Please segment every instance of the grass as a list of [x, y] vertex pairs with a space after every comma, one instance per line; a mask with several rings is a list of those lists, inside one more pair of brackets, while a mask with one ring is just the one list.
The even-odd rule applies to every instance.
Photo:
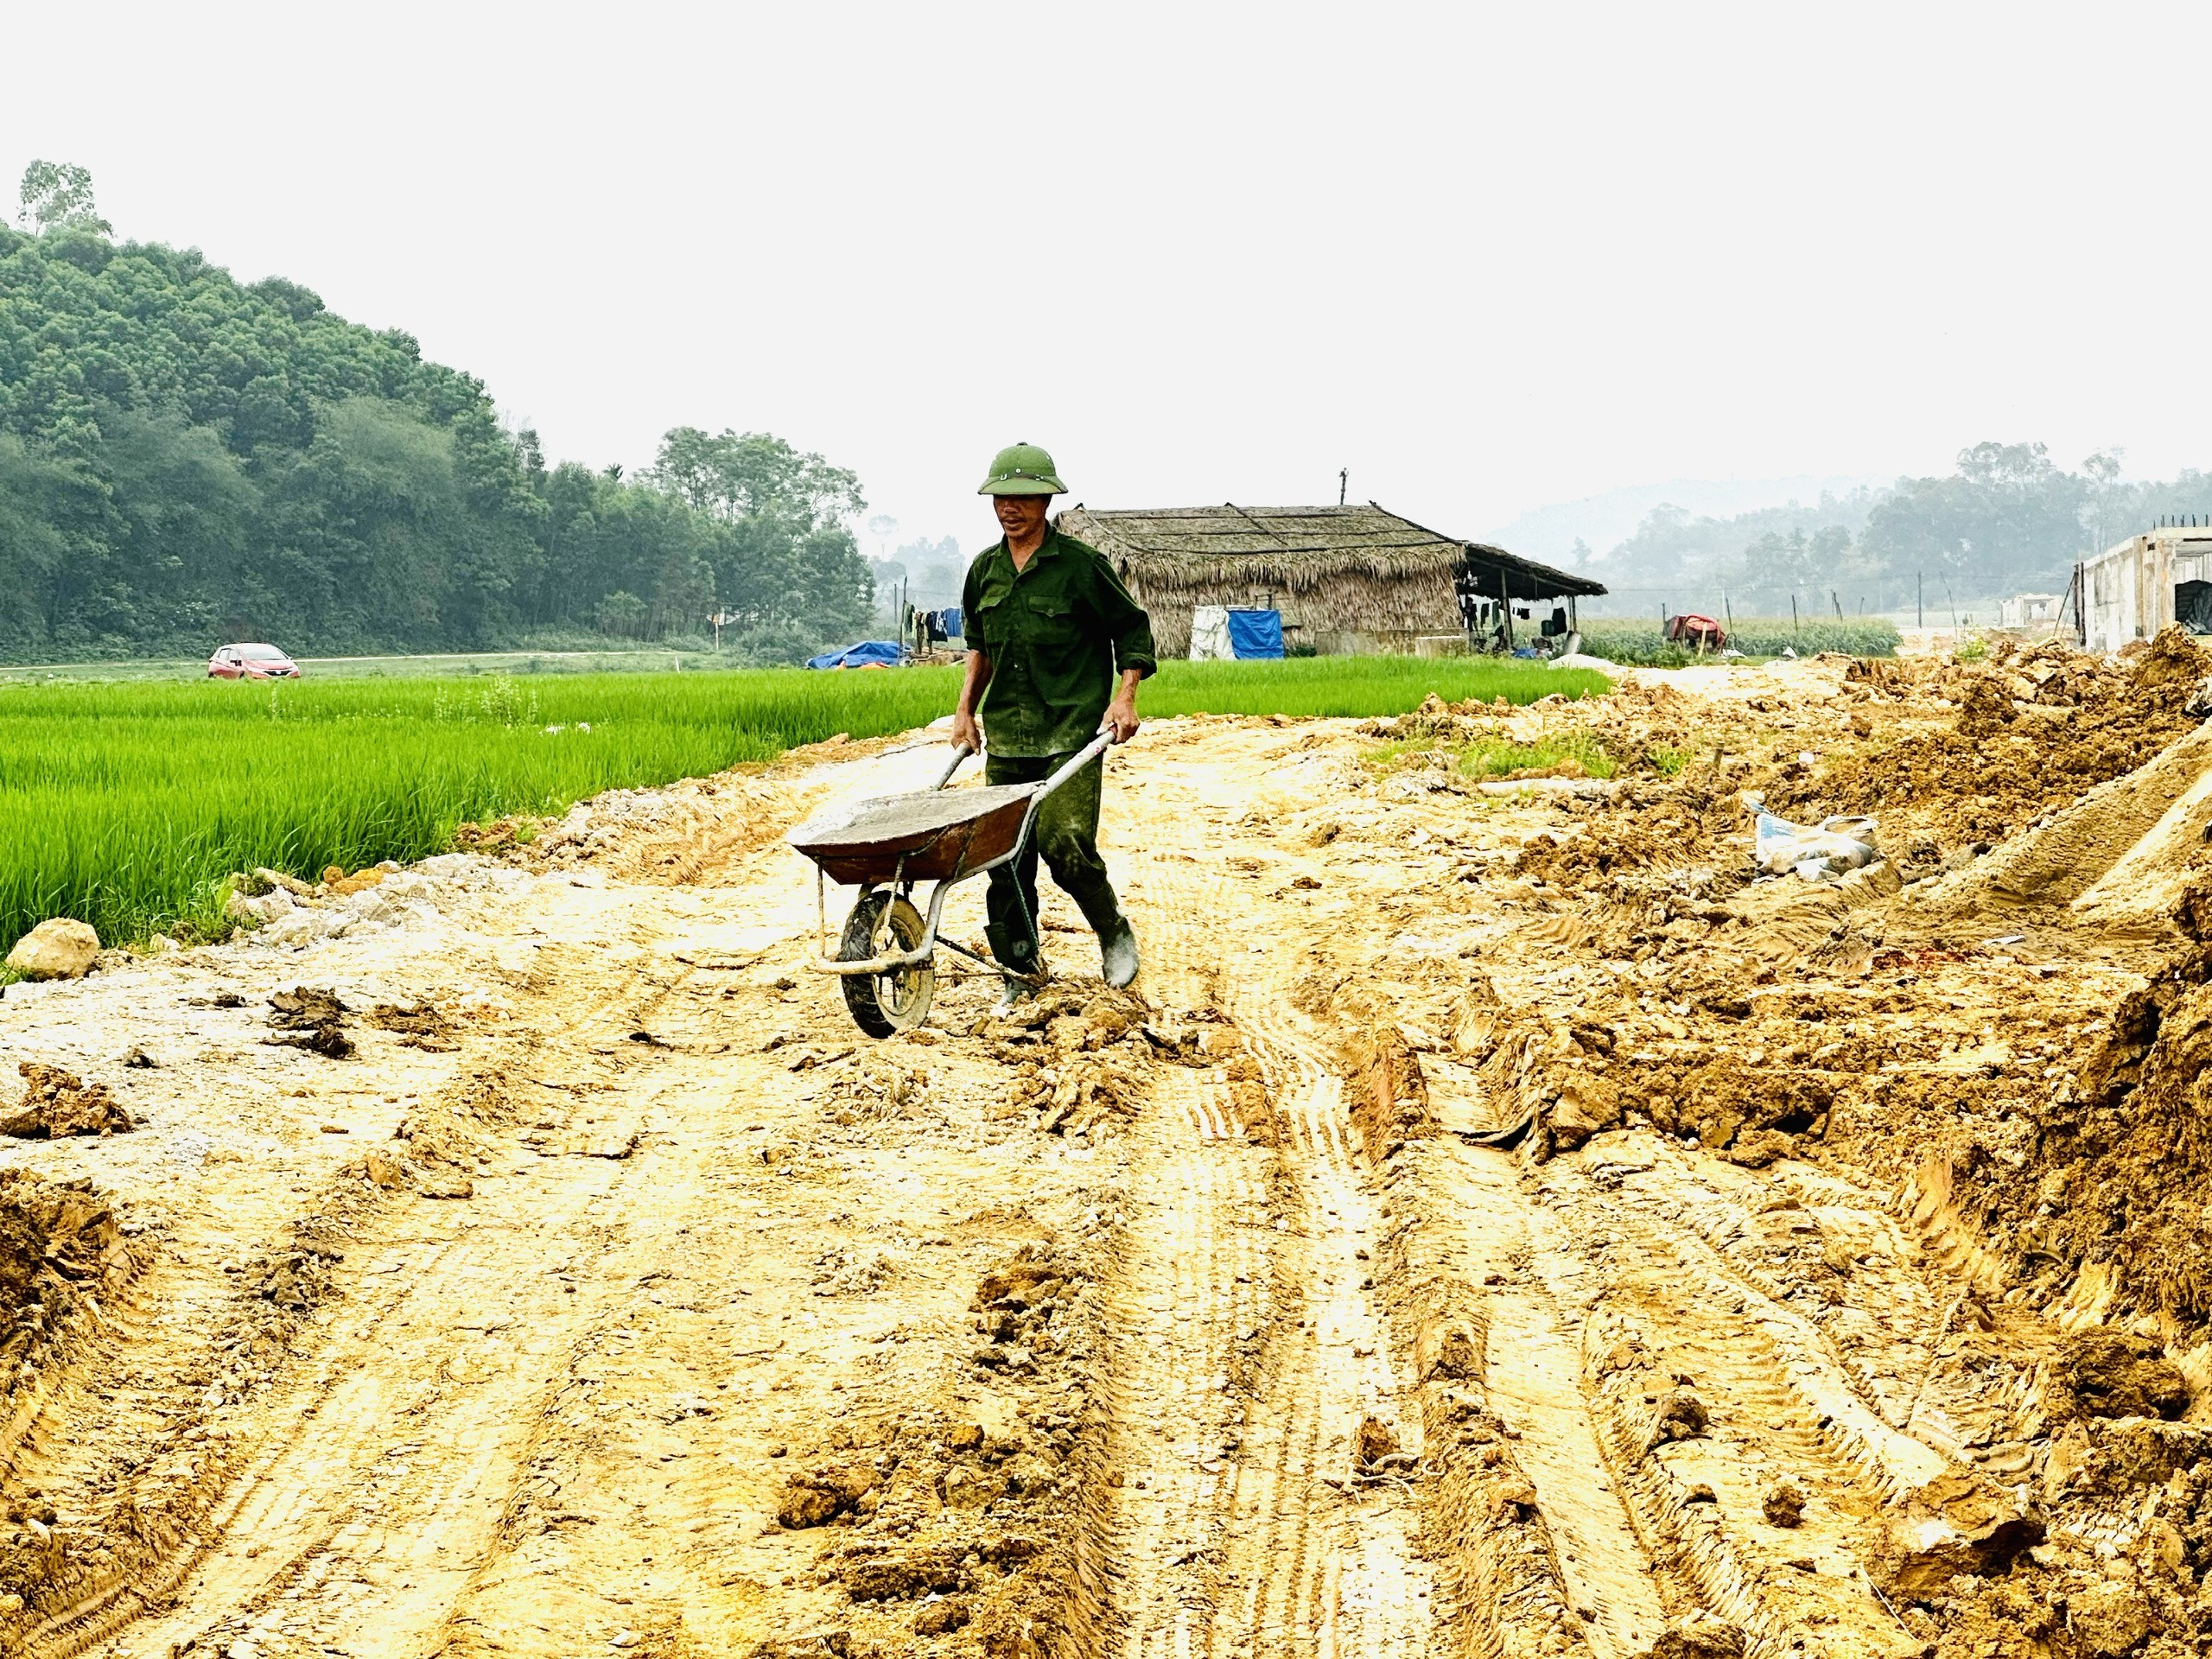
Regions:
[[1461, 751], [1457, 763], [1460, 771], [1474, 778], [1493, 779], [1547, 772], [1559, 776], [1580, 775], [1608, 779], [1618, 771], [1618, 762], [1595, 738], [1581, 734], [1569, 734], [1530, 743], [1517, 743], [1502, 740], [1479, 741]]
[[[1753, 659], [1780, 657], [1787, 647], [1807, 658], [1824, 651], [1837, 651], [1860, 657], [1893, 657], [1902, 639], [1897, 626], [1882, 618], [1815, 620], [1745, 618], [1728, 631], [1728, 646]], [[1656, 624], [1592, 619], [1582, 627], [1583, 652], [1625, 665], [1680, 666], [1713, 660], [1710, 655], [1702, 658], [1664, 637]]]
[[1483, 738], [1464, 744], [1449, 744], [1430, 737], [1394, 741], [1369, 752], [1365, 759], [1370, 768], [1382, 773], [1417, 767], [1446, 765], [1463, 774], [1486, 782], [1547, 776], [1611, 779], [1623, 765], [1594, 735], [1571, 732], [1525, 743], [1502, 738]]
[[1427, 658], [1378, 656], [1295, 658], [1270, 663], [1169, 661], [1140, 691], [1141, 713], [1160, 716], [1198, 713], [1314, 716], [1379, 716], [1407, 712], [1433, 692], [1448, 702], [1504, 700], [1521, 706], [1553, 693], [1575, 697], [1605, 694], [1611, 683], [1600, 673], [1555, 669], [1525, 661], [1476, 657]]
[[[951, 710], [960, 671], [945, 668], [817, 674], [792, 670], [303, 681], [283, 685], [159, 681], [0, 684], [0, 949], [48, 917], [73, 915], [112, 944], [180, 925], [200, 938], [220, 934], [227, 874], [261, 865], [312, 879], [333, 863], [350, 870], [388, 858], [408, 861], [450, 847], [461, 823], [550, 815], [606, 788], [649, 785], [774, 758], [790, 747], [843, 733], [860, 738], [909, 730]], [[1549, 693], [1602, 693], [1603, 677], [1478, 659], [1370, 658], [1166, 664], [1141, 697], [1144, 713], [1383, 716], [1413, 709], [1427, 695], [1527, 703]]]

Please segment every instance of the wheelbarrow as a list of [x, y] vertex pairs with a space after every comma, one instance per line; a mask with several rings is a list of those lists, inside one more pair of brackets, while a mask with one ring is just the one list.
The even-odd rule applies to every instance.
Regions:
[[[1014, 860], [1027, 847], [1041, 803], [1110, 746], [1111, 734], [1104, 732], [1041, 782], [946, 792], [945, 786], [973, 750], [957, 745], [950, 764], [931, 790], [839, 804], [789, 832], [787, 842], [816, 865], [821, 956], [808, 964], [812, 970], [841, 976], [849, 1011], [863, 1033], [880, 1039], [918, 1026], [927, 1016], [935, 989], [934, 952], [939, 944], [1009, 980], [1033, 982], [938, 933], [944, 902], [952, 886]], [[831, 880], [861, 888], [842, 929], [835, 957], [827, 954], [826, 884]], [[913, 902], [915, 886], [934, 881], [923, 910]]]

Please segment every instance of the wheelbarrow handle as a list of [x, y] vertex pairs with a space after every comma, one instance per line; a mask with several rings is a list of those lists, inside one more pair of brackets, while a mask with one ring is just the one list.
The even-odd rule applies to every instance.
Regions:
[[931, 787], [932, 791], [942, 791], [948, 784], [963, 760], [975, 753], [965, 742], [955, 744], [953, 757], [943, 773]]
[[1033, 799], [1039, 802], [1059, 787], [1104, 752], [1115, 741], [1110, 728], [1103, 728], [1090, 744], [1072, 756], [1045, 779], [1037, 791]]
[[[1058, 768], [1039, 785], [1031, 798], [1017, 846], [1025, 842], [1040, 802], [1104, 752], [1115, 741], [1110, 728], [1102, 728], [1091, 742]], [[963, 760], [975, 752], [964, 744], [956, 744], [953, 758], [932, 789], [944, 790]]]

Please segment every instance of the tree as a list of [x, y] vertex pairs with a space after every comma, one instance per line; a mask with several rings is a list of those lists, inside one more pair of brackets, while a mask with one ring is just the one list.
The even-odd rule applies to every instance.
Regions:
[[1814, 550], [1815, 543], [1800, 525], [1785, 533], [1770, 531], [1745, 547], [1741, 565], [1730, 590], [1745, 599], [1752, 610], [1778, 614], [1787, 611], [1794, 595], [1819, 590], [1823, 569]]
[[713, 437], [696, 427], [679, 427], [664, 435], [652, 479], [682, 496], [691, 506], [734, 523], [771, 516], [813, 525], [858, 517], [867, 505], [856, 474], [831, 465], [818, 454], [802, 454], [785, 440], [764, 433], [738, 435], [729, 429]]
[[404, 406], [373, 398], [347, 398], [322, 411], [309, 453], [284, 468], [275, 512], [276, 545], [257, 561], [259, 582], [278, 616], [293, 627], [353, 649], [371, 649], [382, 640], [413, 639], [447, 644], [471, 643], [454, 626], [454, 612], [469, 609], [467, 544], [474, 530], [458, 480], [454, 434]]
[[82, 462], [35, 454], [14, 435], [0, 432], [0, 652], [37, 659], [58, 637], [82, 624], [64, 613], [73, 573], [103, 571], [115, 527], [105, 493], [96, 476]]
[[847, 525], [862, 505], [857, 478], [770, 435], [671, 433], [663, 472], [626, 477], [621, 467], [548, 466], [534, 430], [505, 429], [480, 380], [426, 359], [411, 335], [347, 323], [308, 288], [276, 276], [244, 286], [196, 251], [105, 238], [82, 169], [39, 163], [26, 181], [25, 218], [41, 234], [0, 225], [0, 658], [202, 653], [226, 638], [265, 637], [302, 652], [440, 651], [527, 644], [541, 631], [581, 645], [611, 624], [632, 639], [700, 635], [709, 611], [747, 611], [758, 626], [724, 638], [733, 653], [758, 661], [794, 661], [864, 623], [872, 588]]
[[92, 178], [87, 169], [79, 165], [35, 160], [27, 167], [20, 186], [18, 225], [41, 234], [64, 228], [90, 231], [105, 236], [111, 233], [111, 226], [96, 213]]
[[1837, 574], [1837, 568], [1851, 550], [1850, 533], [1840, 525], [1828, 524], [1815, 530], [1808, 540], [1808, 554], [1814, 569], [1821, 575], [1832, 577]]
[[595, 620], [602, 632], [642, 639], [651, 608], [645, 601], [626, 591], [616, 591], [602, 597], [595, 608]]
[[2110, 543], [2109, 527], [2115, 520], [2113, 511], [2122, 496], [2119, 483], [2121, 451], [2116, 448], [2109, 452], [2101, 452], [2085, 458], [2081, 470], [2088, 480], [2088, 501], [2083, 509], [2084, 527], [2090, 531], [2092, 551], [2101, 551]]
[[[247, 563], [263, 504], [262, 493], [243, 463], [210, 428], [191, 426], [172, 413], [115, 410], [102, 418], [104, 441], [92, 460], [106, 486], [114, 515], [113, 560], [116, 574], [150, 616], [164, 623], [219, 631], [236, 594], [252, 580]], [[134, 638], [148, 632], [144, 622], [128, 631]]]
[[2002, 444], [1985, 442], [1960, 452], [1957, 472], [1948, 478], [1905, 479], [1871, 512], [1863, 545], [1879, 569], [1906, 580], [1916, 571], [1948, 575], [1974, 591], [1993, 594], [2025, 586], [2054, 587], [2083, 550], [2082, 508], [2090, 491], [2088, 480], [2054, 467], [2041, 443]]
[[2049, 459], [2047, 447], [2040, 442], [2005, 445], [1985, 441], [1961, 452], [1957, 461], [1959, 474], [1985, 487], [2031, 490], [2047, 482], [2057, 474]]
[[700, 429], [683, 426], [666, 434], [648, 480], [729, 528], [729, 536], [716, 550], [712, 591], [751, 629], [790, 630], [823, 644], [866, 626], [873, 601], [874, 583], [848, 524], [867, 508], [857, 475], [771, 435], [729, 430], [711, 436]]

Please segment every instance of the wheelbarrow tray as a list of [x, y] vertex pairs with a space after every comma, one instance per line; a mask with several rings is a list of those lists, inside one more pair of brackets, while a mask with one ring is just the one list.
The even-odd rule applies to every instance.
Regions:
[[789, 832], [788, 843], [818, 865], [830, 879], [842, 885], [953, 878], [1012, 852], [1020, 836], [1035, 783], [901, 794], [839, 804]]

